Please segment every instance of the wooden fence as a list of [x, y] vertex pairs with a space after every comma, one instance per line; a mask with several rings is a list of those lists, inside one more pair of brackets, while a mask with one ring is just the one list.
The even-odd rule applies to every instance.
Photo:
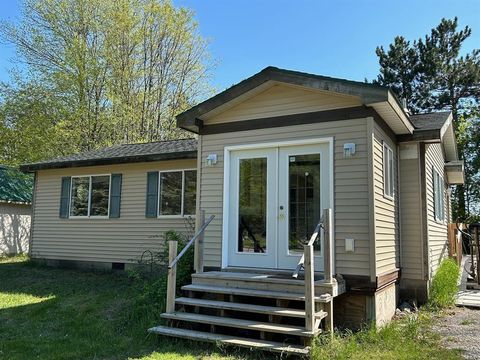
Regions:
[[[459, 266], [461, 266], [462, 258], [462, 237], [461, 233], [457, 230], [457, 224], [451, 222], [448, 226], [449, 251], [449, 256], [454, 258], [457, 262]], [[465, 229], [467, 225], [463, 224], [459, 224], [460, 229]]]

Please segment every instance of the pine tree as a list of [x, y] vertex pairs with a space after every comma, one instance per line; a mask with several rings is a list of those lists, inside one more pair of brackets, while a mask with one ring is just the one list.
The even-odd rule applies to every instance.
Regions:
[[[463, 120], [473, 113], [468, 111], [473, 107], [478, 107], [480, 102], [480, 49], [475, 49], [462, 56], [461, 51], [463, 43], [471, 34], [471, 29], [467, 26], [461, 30], [457, 30], [458, 24], [458, 18], [451, 19], [442, 19], [439, 25], [431, 30], [430, 34], [411, 43], [400, 36], [396, 37], [386, 53], [383, 47], [378, 47], [376, 51], [379, 58], [380, 72], [376, 82], [390, 87], [402, 97], [406, 98], [408, 109], [413, 113], [446, 110], [452, 111], [457, 138], [463, 138], [465, 129], [460, 123], [460, 115]], [[470, 183], [480, 181], [477, 177], [467, 175], [465, 187], [460, 185], [455, 192], [454, 219], [458, 218], [465, 219], [469, 213], [470, 204], [466, 204], [465, 197], [471, 198], [469, 191], [479, 187], [477, 183]], [[479, 172], [479, 164], [475, 163], [470, 153], [471, 147], [465, 146], [459, 141], [459, 157], [467, 162], [466, 166], [470, 172]]]

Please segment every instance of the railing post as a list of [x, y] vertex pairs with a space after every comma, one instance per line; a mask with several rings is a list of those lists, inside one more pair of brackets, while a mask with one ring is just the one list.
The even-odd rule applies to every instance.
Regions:
[[313, 332], [315, 327], [315, 303], [314, 299], [315, 295], [314, 276], [314, 250], [313, 245], [304, 245], [304, 254], [305, 294], [305, 327], [307, 332]]
[[[204, 249], [203, 251], [204, 243], [204, 232], [202, 232], [196, 240], [195, 243], [195, 257], [194, 262], [195, 272], [198, 273], [202, 273], [203, 271], [203, 255]], [[205, 210], [200, 210], [200, 217], [198, 223], [200, 229], [205, 223]]]
[[175, 310], [176, 280], [176, 263], [171, 268], [170, 265], [177, 256], [177, 245], [178, 245], [177, 241], [169, 241], [169, 249], [168, 266], [169, 264], [167, 279], [167, 290], [166, 309], [166, 313], [173, 313]]
[[332, 283], [333, 267], [333, 216], [331, 207], [324, 210], [324, 273], [325, 277], [324, 281], [327, 283]]

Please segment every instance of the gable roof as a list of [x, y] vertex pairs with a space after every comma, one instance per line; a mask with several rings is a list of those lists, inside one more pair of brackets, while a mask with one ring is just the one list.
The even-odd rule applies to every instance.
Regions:
[[112, 164], [142, 162], [177, 159], [194, 159], [197, 155], [197, 139], [186, 139], [163, 141], [146, 143], [128, 144], [117, 145], [103, 149], [76, 154], [44, 161], [21, 165], [20, 170], [28, 172], [45, 169], [76, 167]]
[[397, 134], [411, 134], [414, 128], [393, 92], [387, 87], [379, 85], [323, 76], [273, 67], [269, 66], [258, 73], [248, 78], [182, 113], [177, 116], [177, 126], [193, 132], [198, 133], [203, 126], [202, 116], [229, 103], [233, 103], [235, 99], [247, 97], [249, 93], [253, 94], [260, 89], [268, 87], [268, 84], [281, 83], [306, 87], [307, 88], [358, 97], [364, 105], [373, 107]]
[[410, 118], [415, 127], [413, 134], [401, 135], [397, 136], [397, 140], [401, 142], [415, 141], [434, 142], [441, 142], [444, 148], [447, 161], [458, 161], [458, 155], [455, 132], [453, 125], [453, 117], [451, 111], [443, 111], [441, 112], [436, 112], [411, 115]]
[[450, 111], [446, 111], [442, 112], [436, 112], [410, 115], [410, 119], [414, 126], [416, 130], [422, 131], [423, 130], [440, 130], [448, 119], [451, 113]]
[[15, 203], [23, 203], [28, 204], [32, 202], [33, 184], [33, 176], [29, 174], [25, 174], [14, 168], [6, 166], [0, 165], [0, 202]]

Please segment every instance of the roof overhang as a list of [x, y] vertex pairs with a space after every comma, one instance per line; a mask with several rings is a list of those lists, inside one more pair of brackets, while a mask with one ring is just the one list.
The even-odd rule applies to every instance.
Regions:
[[404, 142], [417, 141], [434, 143], [437, 142], [441, 142], [444, 148], [446, 161], [458, 161], [458, 154], [455, 134], [453, 126], [453, 117], [451, 113], [445, 122], [440, 129], [415, 129], [413, 134], [397, 135], [397, 140], [400, 142]]
[[463, 161], [451, 161], [446, 163], [445, 164], [445, 172], [447, 176], [447, 180], [448, 184], [453, 185], [459, 185], [464, 184], [464, 165]]
[[447, 120], [440, 130], [440, 139], [444, 146], [446, 159], [448, 161], [458, 161], [458, 152], [456, 138], [453, 125], [453, 117], [451, 113]]
[[304, 87], [310, 89], [357, 97], [365, 105], [373, 108], [380, 115], [396, 134], [413, 134], [414, 127], [395, 96], [387, 87], [371, 84], [328, 77], [269, 67], [267, 67], [258, 73], [182, 113], [177, 116], [177, 126], [184, 129], [198, 134], [204, 125], [204, 120], [214, 114], [219, 113], [251, 97], [276, 83], [282, 83]]
[[398, 135], [409, 134], [413, 134], [414, 130], [414, 126], [410, 121], [402, 106], [400, 106], [399, 102], [396, 97], [391, 91], [387, 89], [387, 97], [385, 101], [374, 103], [367, 103], [366, 105], [374, 108], [377, 112], [387, 123], [394, 133]]
[[167, 153], [153, 154], [134, 156], [129, 156], [106, 158], [90, 159], [74, 160], [58, 162], [25, 164], [20, 166], [19, 169], [23, 172], [32, 172], [40, 170], [66, 168], [93, 166], [130, 163], [146, 162], [185, 159], [197, 159], [197, 150], [193, 151], [188, 151]]

